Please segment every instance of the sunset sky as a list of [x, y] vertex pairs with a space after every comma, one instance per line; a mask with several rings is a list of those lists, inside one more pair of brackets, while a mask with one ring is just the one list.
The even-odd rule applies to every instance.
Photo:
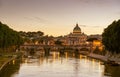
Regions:
[[56, 36], [69, 34], [73, 29], [74, 28], [76, 23], [78, 23], [84, 33], [89, 35], [90, 34], [101, 34], [105, 28], [115, 20], [116, 20], [120, 19], [120, 0], [0, 0], [0, 21], [5, 24], [6, 24], [15, 30], [20, 31], [43, 31], [45, 34]]

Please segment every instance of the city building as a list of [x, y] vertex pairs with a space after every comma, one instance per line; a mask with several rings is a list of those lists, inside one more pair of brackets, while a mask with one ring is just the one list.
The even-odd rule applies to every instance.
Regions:
[[89, 34], [88, 39], [91, 38], [96, 38], [98, 40], [102, 40], [102, 35], [98, 34], [94, 34], [96, 35], [90, 35]]
[[[92, 35], [88, 36], [88, 39], [93, 39], [92, 43], [91, 41], [92, 45], [92, 49], [95, 50], [97, 48], [102, 51], [103, 49], [102, 39], [102, 35], [96, 34], [94, 35]], [[90, 43], [90, 42], [89, 41], [89, 43]]]
[[75, 45], [73, 46], [80, 45], [85, 45], [86, 44], [87, 36], [87, 35], [82, 32], [81, 29], [77, 23], [75, 27], [74, 26], [73, 32], [65, 36], [66, 41], [65, 39], [65, 45]]

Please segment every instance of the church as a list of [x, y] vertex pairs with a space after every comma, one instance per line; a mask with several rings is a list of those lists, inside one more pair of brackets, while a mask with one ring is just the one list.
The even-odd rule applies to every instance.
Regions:
[[73, 30], [73, 32], [67, 35], [66, 36], [66, 45], [75, 45], [73, 46], [81, 45], [85, 45], [86, 44], [87, 36], [86, 34], [82, 33], [81, 29], [77, 23]]

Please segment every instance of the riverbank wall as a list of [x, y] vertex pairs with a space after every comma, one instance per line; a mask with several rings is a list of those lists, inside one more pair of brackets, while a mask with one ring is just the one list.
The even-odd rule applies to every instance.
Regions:
[[9, 62], [10, 62], [15, 59], [16, 59], [16, 56], [15, 56], [11, 58], [5, 62], [4, 62], [0, 68], [0, 74], [2, 70]]
[[[92, 53], [86, 55], [89, 57], [94, 58], [100, 60], [104, 62], [109, 62], [109, 58], [106, 56], [96, 54]], [[119, 61], [115, 61], [116, 64], [120, 65], [120, 62]]]
[[9, 59], [2, 64], [0, 68], [0, 74], [3, 68], [4, 69], [7, 64], [13, 60], [21, 57], [22, 55], [22, 53], [20, 52], [18, 53], [15, 54], [17, 55], [14, 55]]
[[91, 53], [87, 55], [89, 57], [101, 60], [102, 61], [107, 62], [107, 60], [108, 60], [106, 56], [96, 54], [92, 53]]

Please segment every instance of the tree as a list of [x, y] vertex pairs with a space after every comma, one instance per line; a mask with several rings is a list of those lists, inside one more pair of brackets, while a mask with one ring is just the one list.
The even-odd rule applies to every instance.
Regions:
[[5, 49], [10, 48], [12, 46], [18, 47], [19, 46], [22, 44], [23, 44], [23, 40], [20, 36], [18, 32], [10, 28], [5, 24], [2, 24], [0, 21], [0, 48], [4, 50]]
[[45, 34], [43, 32], [39, 31], [36, 32], [40, 35], [38, 36], [43, 36]]
[[111, 24], [105, 29], [104, 30], [103, 34], [102, 35], [103, 38], [102, 41], [105, 47], [105, 49], [112, 53], [120, 53], [120, 20], [116, 21], [115, 21]]
[[54, 42], [56, 43], [54, 44], [58, 45], [62, 45], [62, 41], [58, 40]]
[[87, 41], [89, 42], [93, 42], [95, 40], [99, 40], [96, 38], [88, 38]]

